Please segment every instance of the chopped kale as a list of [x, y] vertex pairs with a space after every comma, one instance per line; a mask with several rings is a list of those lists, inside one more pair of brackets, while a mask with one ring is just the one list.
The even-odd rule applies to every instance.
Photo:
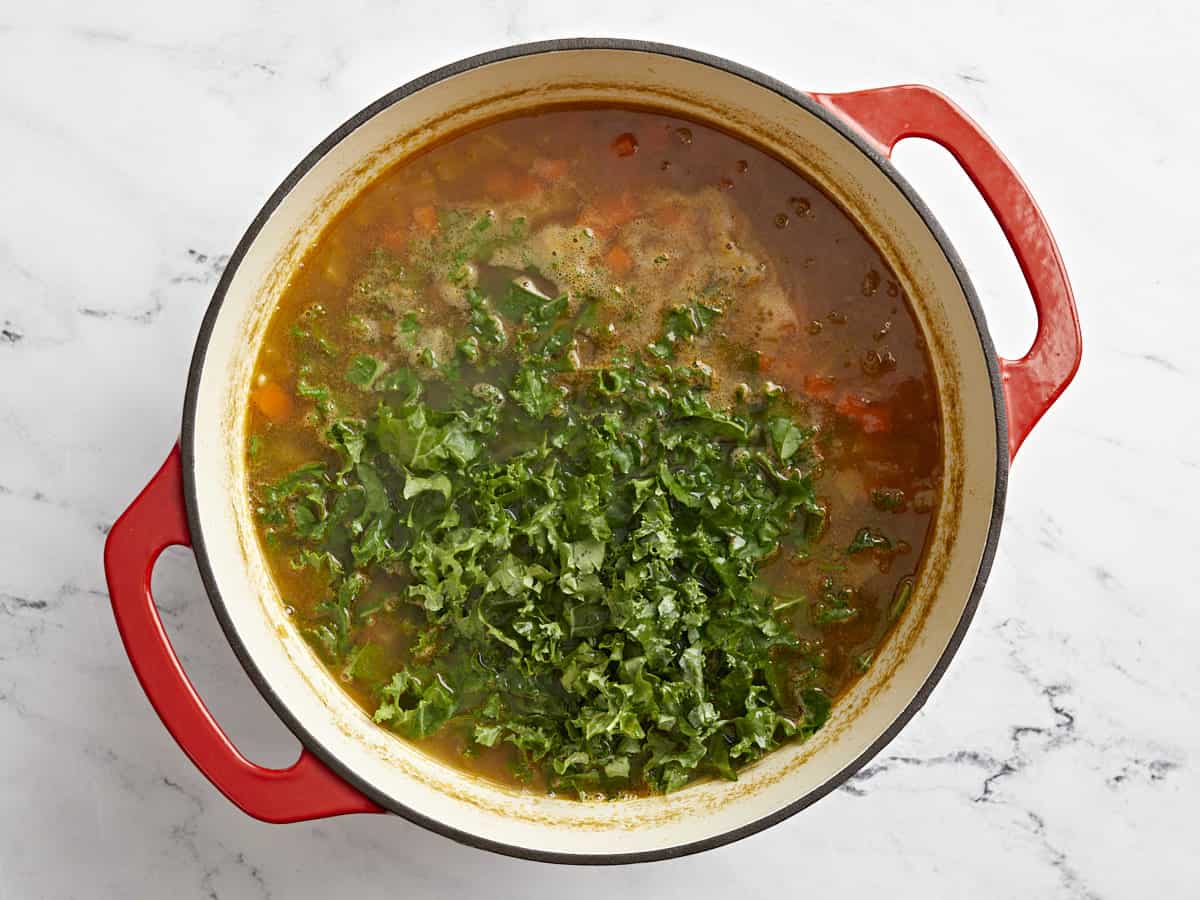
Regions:
[[[572, 316], [565, 297], [550, 298], [515, 284], [498, 303], [469, 288], [467, 330], [480, 354], [462, 353], [461, 387], [434, 403], [416, 374], [366, 355], [350, 360], [346, 381], [383, 399], [365, 420], [333, 419], [324, 435], [339, 464], [309, 463], [263, 491], [259, 518], [295, 546], [294, 564], [329, 578], [329, 591], [309, 636], [346, 677], [374, 687], [377, 722], [418, 739], [458, 722], [478, 747], [512, 744], [529, 770], [542, 770], [553, 789], [581, 792], [620, 790], [642, 782], [659, 791], [673, 791], [704, 772], [726, 778], [789, 738], [812, 734], [828, 714], [828, 700], [811, 675], [792, 691], [797, 638], [781, 619], [804, 598], [779, 598], [762, 588], [758, 572], [786, 540], [802, 545], [823, 512], [803, 464], [813, 431], [796, 423], [781, 400], [746, 401], [729, 410], [712, 405], [705, 371], [662, 363], [677, 343], [700, 335], [721, 312], [698, 302], [673, 309], [664, 322], [663, 354], [620, 355], [589, 378], [562, 379], [582, 314]], [[388, 672], [364, 624], [381, 608], [376, 582], [385, 583], [416, 617], [414, 648], [399, 668]], [[306, 387], [301, 394], [329, 404], [329, 389]], [[847, 617], [837, 607], [815, 614], [823, 622]]]

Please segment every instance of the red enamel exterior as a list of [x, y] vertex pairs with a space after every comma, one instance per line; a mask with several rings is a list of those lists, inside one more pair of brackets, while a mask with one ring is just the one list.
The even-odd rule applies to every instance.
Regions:
[[216, 723], [186, 676], [163, 627], [151, 593], [151, 574], [157, 558], [168, 546], [192, 544], [185, 514], [180, 449], [176, 444], [158, 472], [111, 529], [105, 545], [104, 561], [110, 596], [119, 631], [136, 674], [153, 707], [187, 756], [224, 795], [251, 816], [268, 822], [283, 823], [361, 812], [384, 811], [343, 781], [305, 748], [294, 765], [282, 770], [263, 768], [243, 757]]
[[1046, 222], [1030, 192], [1006, 158], [972, 119], [939, 91], [920, 85], [903, 85], [848, 93], [811, 95], [820, 104], [856, 129], [885, 158], [899, 141], [907, 137], [927, 138], [939, 144], [953, 155], [980, 192], [997, 219], [1019, 263], [1033, 299], [1038, 317], [1037, 333], [1029, 352], [1019, 360], [999, 359], [1007, 410], [1009, 455], [1012, 459], [1031, 430], [1072, 380], [1081, 360], [1082, 347], [1077, 311], [1063, 261]]

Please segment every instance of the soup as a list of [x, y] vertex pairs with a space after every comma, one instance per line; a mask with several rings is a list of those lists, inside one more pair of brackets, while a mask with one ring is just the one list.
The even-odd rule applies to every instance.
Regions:
[[821, 728], [839, 694], [866, 669], [906, 605], [938, 500], [941, 459], [937, 398], [927, 351], [898, 279], [850, 218], [804, 176], [754, 146], [712, 127], [647, 110], [573, 107], [539, 111], [486, 124], [400, 162], [363, 190], [313, 244], [273, 313], [252, 380], [245, 448], [260, 541], [288, 613], [331, 672], [375, 721], [452, 765], [506, 785], [588, 799], [673, 791], [700, 777], [737, 778], [738, 769]]

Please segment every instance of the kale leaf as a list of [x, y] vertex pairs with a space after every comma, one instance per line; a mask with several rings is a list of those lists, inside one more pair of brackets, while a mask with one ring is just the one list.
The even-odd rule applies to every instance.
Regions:
[[[328, 411], [322, 435], [333, 462], [309, 463], [260, 491], [259, 518], [293, 549], [293, 565], [327, 579], [328, 589], [306, 634], [341, 674], [374, 692], [376, 721], [413, 740], [458, 727], [472, 747], [513, 746], [525, 772], [541, 771], [551, 789], [585, 794], [618, 792], [643, 785], [666, 793], [705, 773], [726, 779], [788, 739], [808, 737], [824, 723], [830, 708], [818, 660], [787, 622], [804, 598], [778, 597], [760, 579], [762, 567], [786, 546], [806, 547], [826, 510], [814, 495], [810, 465], [814, 429], [801, 424], [778, 390], [745, 397], [731, 408], [714, 403], [706, 366], [673, 364], [678, 345], [701, 338], [722, 311], [696, 300], [668, 311], [661, 338], [639, 353], [621, 353], [589, 372], [574, 372], [569, 354], [595, 311], [514, 283], [496, 302], [474, 288], [463, 288], [467, 306], [456, 377], [434, 386], [411, 370], [366, 355], [351, 359], [345, 380], [380, 401], [363, 419], [335, 418], [328, 388], [301, 388]], [[460, 223], [445, 266], [453, 278], [490, 236], [490, 223]], [[370, 621], [392, 615], [410, 631], [403, 662], [389, 661], [373, 640]], [[831, 593], [809, 611], [815, 625], [850, 619], [856, 610]], [[380, 270], [358, 287], [366, 294], [404, 275], [383, 257]], [[887, 542], [864, 529], [850, 551]]]

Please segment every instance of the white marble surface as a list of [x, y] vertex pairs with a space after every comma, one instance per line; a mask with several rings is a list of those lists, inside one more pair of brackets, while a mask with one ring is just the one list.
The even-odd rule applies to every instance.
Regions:
[[[3, 4], [0, 13], [0, 897], [559, 897], [1089, 897], [1195, 897], [1200, 876], [1194, 808], [1200, 797], [1200, 603], [1194, 590], [1200, 473], [1197, 215], [1196, 16], [1184, 2], [926, 3], [913, 13], [894, 3], [566, 3], [215, 2], [187, 4], [116, 2]], [[178, 431], [184, 376], [198, 323], [224, 260], [253, 214], [291, 166], [336, 124], [385, 91], [437, 65], [505, 43], [576, 34], [631, 36], [690, 45], [747, 63], [802, 88], [835, 90], [917, 80], [945, 89], [987, 127], [1031, 184], [1057, 235], [1076, 287], [1087, 349], [1079, 379], [1026, 445], [1012, 475], [1004, 537], [979, 615], [946, 679], [904, 733], [849, 785], [789, 822], [736, 845], [682, 861], [603, 871], [540, 866], [464, 848], [392, 817], [356, 817], [279, 828], [244, 818], [194, 770], [158, 722], [131, 675], [109, 612], [100, 559], [105, 530], [158, 465]], [[260, 762], [289, 763], [297, 745], [253, 690], [218, 630], [190, 555], [179, 550], [162, 561], [155, 580], [166, 623], [201, 691], [237, 741]], [[1017, 355], [1033, 333], [1032, 309], [996, 227], [944, 153], [906, 144], [897, 156], [961, 247], [1002, 347]]]

